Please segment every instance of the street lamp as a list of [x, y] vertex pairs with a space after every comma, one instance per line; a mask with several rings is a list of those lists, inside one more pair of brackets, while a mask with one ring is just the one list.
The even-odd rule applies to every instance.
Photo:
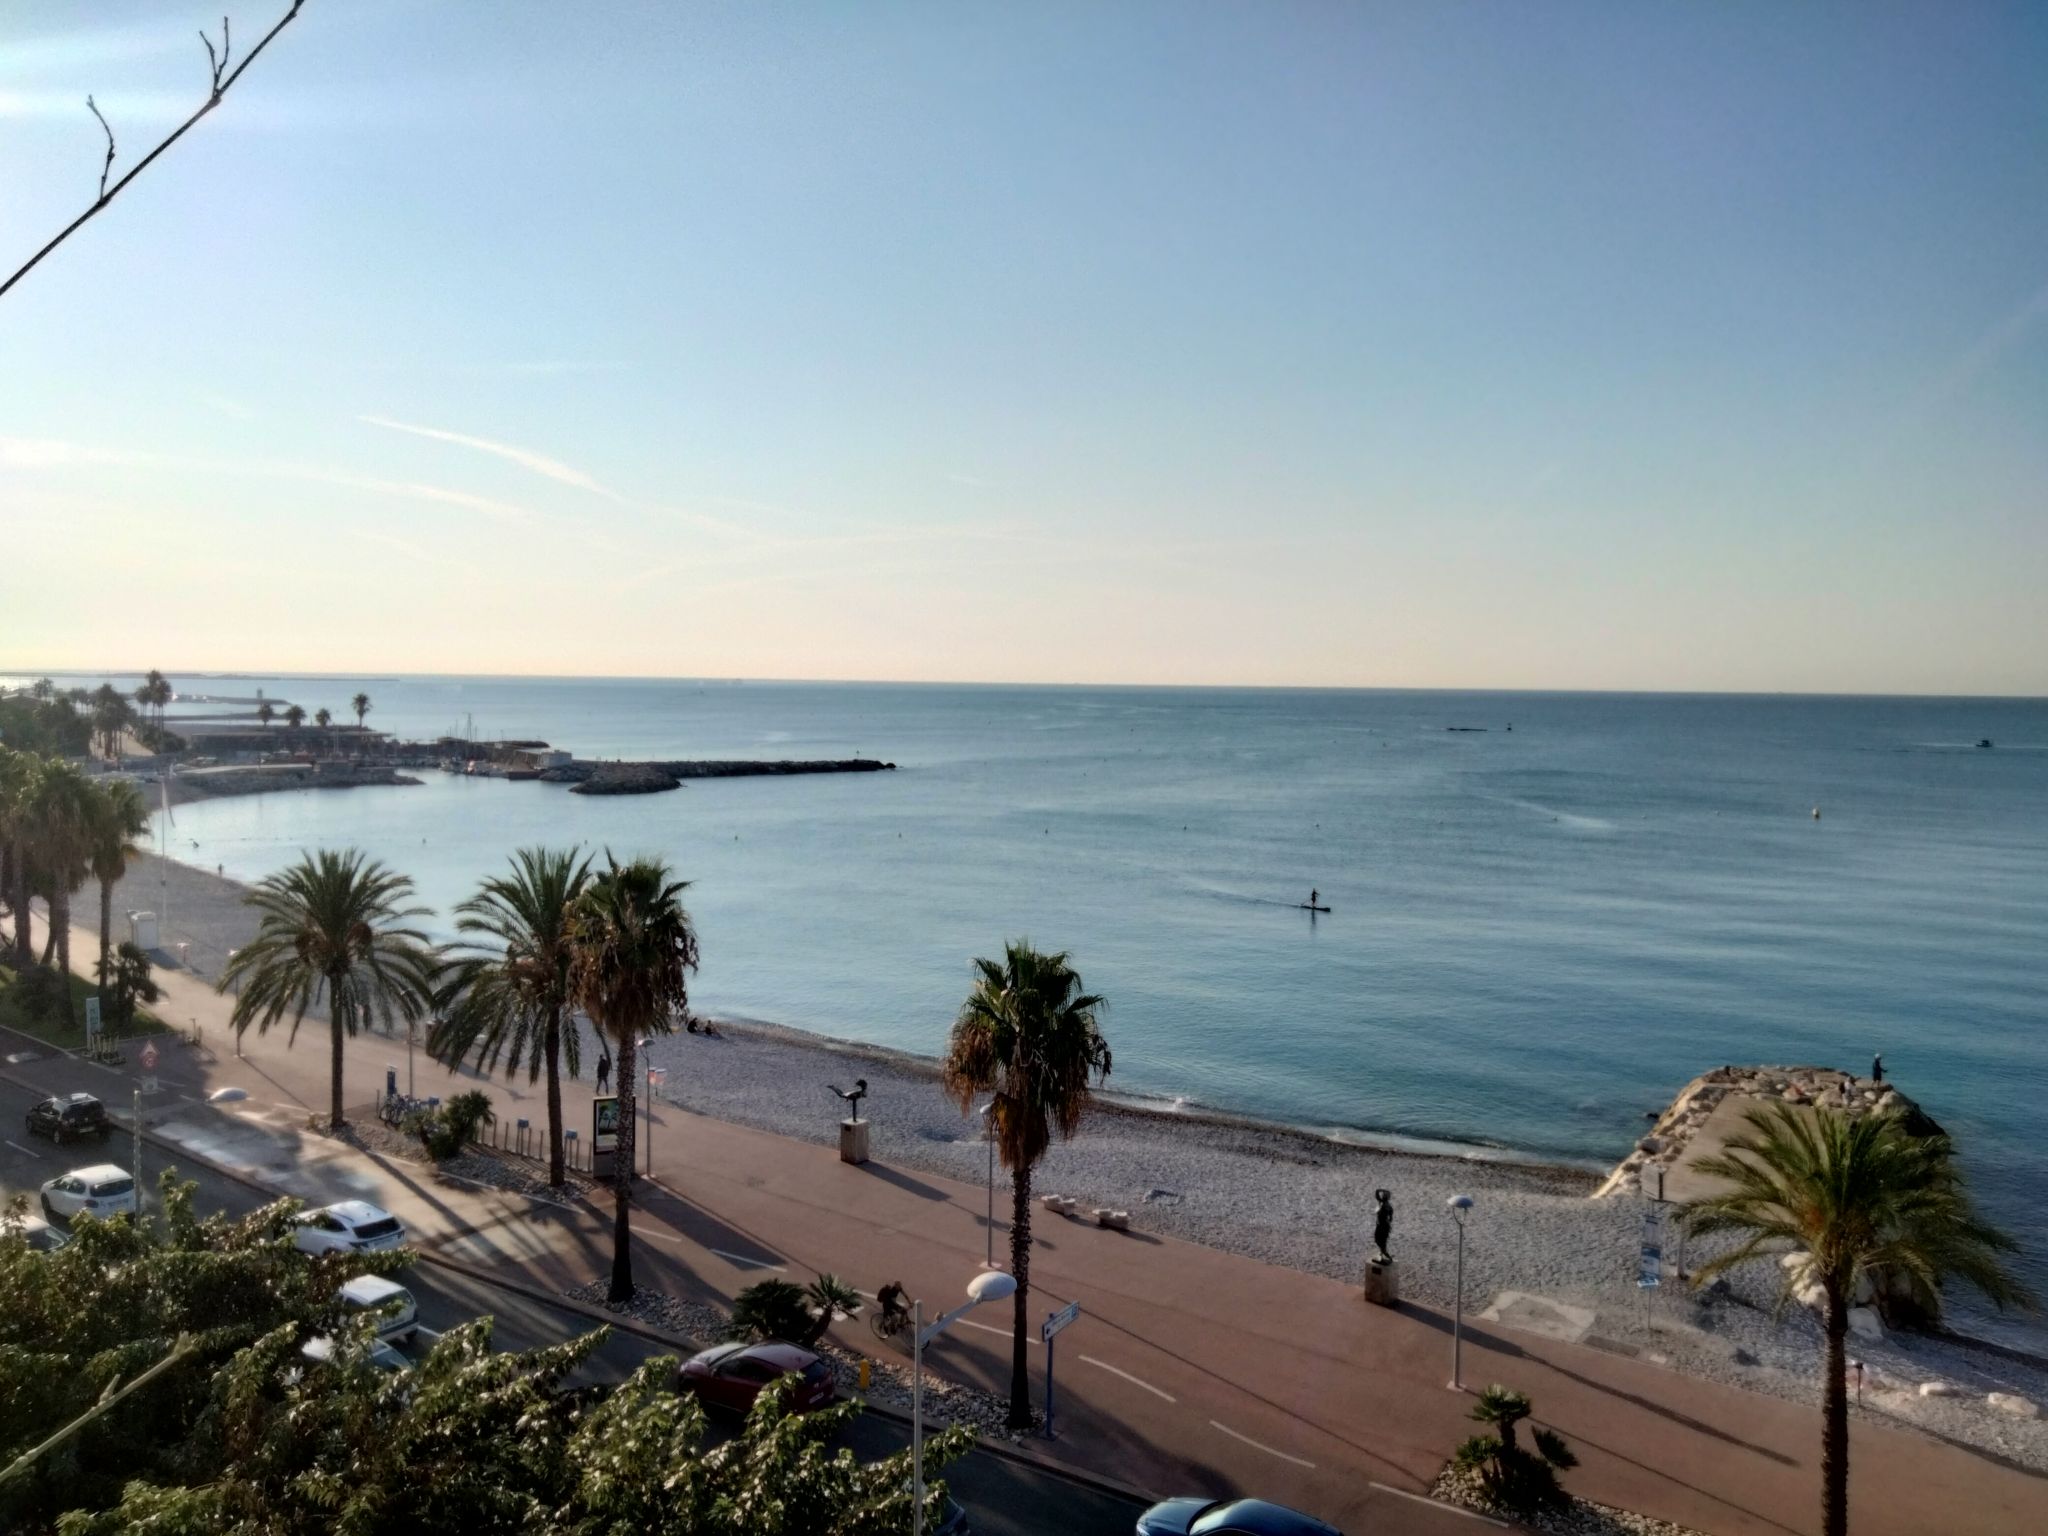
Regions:
[[1475, 1204], [1472, 1196], [1460, 1194], [1448, 1198], [1447, 1205], [1457, 1226], [1456, 1290], [1454, 1299], [1453, 1370], [1449, 1385], [1452, 1390], [1462, 1390], [1461, 1371], [1461, 1341], [1465, 1215]]
[[955, 1321], [980, 1304], [1009, 1298], [1017, 1291], [1015, 1277], [991, 1268], [976, 1276], [967, 1287], [968, 1301], [937, 1319], [927, 1328], [923, 1322], [922, 1300], [913, 1301], [913, 1536], [922, 1536], [922, 1523], [924, 1487], [922, 1475], [922, 1355], [927, 1345]]
[[994, 1138], [992, 1114], [996, 1101], [992, 1099], [977, 1111], [982, 1118], [984, 1138], [988, 1145], [987, 1202], [987, 1234], [985, 1267], [992, 1271], [995, 1267], [993, 1256], [993, 1200]]

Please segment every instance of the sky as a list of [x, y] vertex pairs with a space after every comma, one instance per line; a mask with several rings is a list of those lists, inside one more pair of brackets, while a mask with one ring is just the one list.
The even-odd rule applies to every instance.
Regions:
[[[213, 113], [0, 302], [0, 669], [135, 668], [1464, 687], [2048, 694], [2048, 7], [2028, 4], [1196, 3], [437, 4], [311, 0]], [[12, 0], [0, 14], [0, 269], [10, 270], [92, 199], [104, 148], [88, 92], [113, 124], [122, 169], [203, 97], [211, 4]], [[239, 48], [286, 5], [233, 6]]]

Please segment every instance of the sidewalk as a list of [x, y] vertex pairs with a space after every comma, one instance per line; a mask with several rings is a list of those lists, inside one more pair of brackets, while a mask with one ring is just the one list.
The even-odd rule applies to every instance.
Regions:
[[[1384, 1529], [1386, 1501], [1369, 1484], [1420, 1493], [1469, 1430], [1470, 1396], [1449, 1392], [1449, 1319], [1423, 1307], [1370, 1308], [1351, 1286], [1147, 1234], [1111, 1232], [1036, 1211], [1031, 1322], [1073, 1300], [1083, 1312], [1057, 1348], [1060, 1438], [1045, 1448], [1066, 1464], [1163, 1492], [1245, 1492], [1296, 1504], [1353, 1529]], [[869, 1291], [898, 1278], [935, 1307], [951, 1305], [984, 1257], [983, 1189], [880, 1166], [848, 1167], [832, 1151], [658, 1105], [653, 1118], [656, 1179], [635, 1210], [636, 1275], [643, 1287], [719, 1302], [763, 1275], [832, 1270]], [[1579, 1494], [1723, 1535], [1812, 1531], [1818, 1527], [1818, 1409], [1680, 1376], [1644, 1362], [1467, 1320], [1463, 1364], [1467, 1388], [1497, 1380], [1531, 1394], [1541, 1419], [1571, 1441], [1583, 1464], [1567, 1481]], [[383, 1168], [303, 1128], [328, 1103], [325, 1027], [309, 1024], [298, 1049], [251, 1034], [238, 1061], [227, 1025], [230, 1002], [190, 976], [163, 971], [163, 1018], [198, 1021], [211, 1053], [167, 1044], [158, 1074], [172, 1095], [241, 1085], [252, 1100], [228, 1117], [180, 1099], [149, 1115], [159, 1132], [228, 1162], [262, 1159], [268, 1174], [330, 1189], [375, 1184], [420, 1240], [555, 1290], [603, 1275], [611, 1252], [604, 1212], [555, 1211], [515, 1197], [446, 1185], [424, 1169]], [[1861, 1536], [1954, 1528], [1960, 1510], [1973, 1530], [2048, 1529], [2048, 1479], [1954, 1446], [1857, 1418], [1852, 1428], [1852, 1521]], [[933, 1369], [1001, 1391], [1009, 1380], [1008, 1310], [965, 1318], [931, 1353]], [[404, 1082], [404, 1043], [371, 1036], [349, 1042], [349, 1104], [368, 1105], [394, 1060]], [[12, 1070], [70, 1078], [120, 1103], [132, 1084], [84, 1062], [51, 1062]], [[545, 1120], [539, 1092], [498, 1080], [488, 1086], [502, 1115]], [[475, 1081], [417, 1057], [419, 1092], [442, 1095]], [[571, 1125], [589, 1124], [588, 1085], [564, 1085]], [[1043, 1348], [1031, 1344], [1034, 1397], [1043, 1394]], [[874, 1350], [866, 1329], [841, 1327], [844, 1343]]]

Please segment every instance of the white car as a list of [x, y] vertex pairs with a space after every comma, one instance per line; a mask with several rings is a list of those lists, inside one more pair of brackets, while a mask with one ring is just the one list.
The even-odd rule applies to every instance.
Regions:
[[[412, 1362], [395, 1348], [381, 1339], [371, 1341], [369, 1356], [370, 1363], [382, 1370], [393, 1372], [411, 1370]], [[301, 1347], [301, 1356], [310, 1362], [325, 1363], [330, 1360], [335, 1348], [335, 1341], [330, 1336], [320, 1335], [308, 1339]], [[297, 1380], [295, 1375], [289, 1379]]]
[[53, 1222], [59, 1220], [70, 1221], [81, 1215], [103, 1218], [120, 1213], [136, 1214], [138, 1208], [135, 1181], [129, 1172], [114, 1164], [101, 1164], [71, 1171], [47, 1182], [41, 1188], [41, 1202], [45, 1216]]
[[310, 1253], [383, 1251], [404, 1245], [405, 1231], [397, 1218], [368, 1202], [349, 1200], [299, 1214], [295, 1219], [294, 1242], [299, 1251]]
[[19, 1235], [33, 1252], [55, 1252], [70, 1242], [69, 1233], [39, 1217], [25, 1214], [18, 1216], [0, 1216], [0, 1237]]
[[376, 1332], [379, 1339], [403, 1343], [412, 1341], [419, 1329], [415, 1299], [406, 1287], [380, 1276], [367, 1275], [354, 1278], [336, 1292], [336, 1298], [346, 1314], [377, 1312]]

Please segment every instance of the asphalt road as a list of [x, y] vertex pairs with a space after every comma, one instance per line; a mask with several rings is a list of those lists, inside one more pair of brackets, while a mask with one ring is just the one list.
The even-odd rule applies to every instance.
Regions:
[[[1055, 1530], [1063, 1536], [1129, 1536], [1142, 1502], [1075, 1483], [1059, 1475], [978, 1450], [949, 1467], [943, 1477], [956, 1500], [967, 1510], [974, 1531], [989, 1536], [1035, 1536]], [[493, 1342], [502, 1349], [527, 1349], [589, 1331], [594, 1326], [586, 1316], [437, 1264], [416, 1264], [403, 1280], [415, 1296], [422, 1325], [437, 1333], [486, 1314], [494, 1319]], [[33, 1209], [41, 1183], [70, 1169], [100, 1162], [131, 1163], [134, 1140], [119, 1130], [103, 1148], [96, 1141], [61, 1147], [27, 1136], [23, 1117], [37, 1096], [13, 1084], [0, 1081], [0, 1199], [24, 1193]], [[580, 1373], [592, 1381], [618, 1381], [663, 1347], [635, 1334], [615, 1330]], [[199, 1210], [241, 1214], [258, 1207], [266, 1198], [241, 1183], [203, 1170], [189, 1169]], [[862, 1414], [843, 1439], [864, 1460], [907, 1448], [908, 1427], [874, 1414]], [[145, 1142], [143, 1188], [151, 1193], [163, 1168], [176, 1160]]]

